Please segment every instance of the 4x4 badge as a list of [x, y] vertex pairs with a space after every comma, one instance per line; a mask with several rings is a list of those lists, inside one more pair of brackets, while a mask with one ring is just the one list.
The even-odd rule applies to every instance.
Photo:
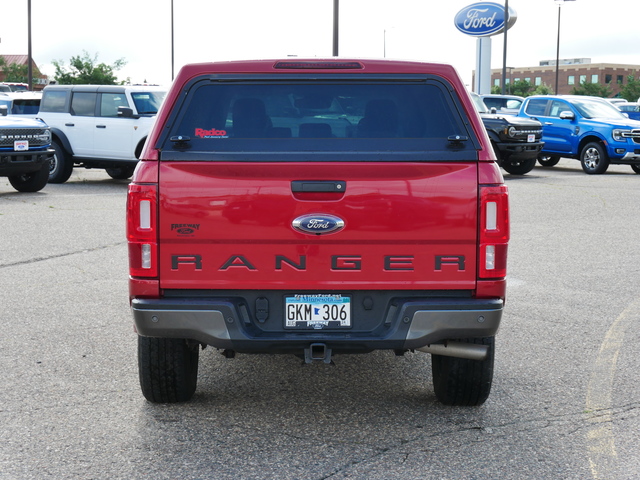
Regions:
[[326, 234], [339, 231], [343, 228], [345, 224], [343, 220], [336, 216], [325, 214], [309, 214], [298, 217], [292, 221], [292, 225], [294, 229], [300, 232], [308, 234], [317, 235]]

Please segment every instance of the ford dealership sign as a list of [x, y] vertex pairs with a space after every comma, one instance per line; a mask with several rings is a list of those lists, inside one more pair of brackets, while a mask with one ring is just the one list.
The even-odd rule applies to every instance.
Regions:
[[[502, 33], [504, 29], [504, 6], [496, 3], [488, 2], [480, 2], [468, 6], [459, 11], [454, 20], [457, 29], [468, 35], [479, 37], [490, 36]], [[514, 24], [517, 18], [516, 12], [509, 7], [509, 14], [508, 29]]]

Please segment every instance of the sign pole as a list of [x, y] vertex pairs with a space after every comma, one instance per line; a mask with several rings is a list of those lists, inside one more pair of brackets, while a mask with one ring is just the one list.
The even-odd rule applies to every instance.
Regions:
[[[501, 91], [504, 96], [506, 92], [506, 72], [507, 66], [506, 68], [507, 62], [507, 37], [508, 27], [504, 30], [504, 36], [503, 57], [502, 80], [501, 84], [502, 86]], [[504, 25], [508, 26], [509, 11], [508, 0], [505, 0], [504, 21]]]

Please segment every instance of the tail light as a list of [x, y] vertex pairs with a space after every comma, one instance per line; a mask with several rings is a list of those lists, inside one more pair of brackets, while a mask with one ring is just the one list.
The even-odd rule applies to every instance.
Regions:
[[130, 184], [128, 189], [127, 208], [127, 236], [129, 248], [129, 269], [131, 277], [156, 277], [158, 272], [157, 231], [157, 186], [153, 184]]
[[480, 186], [479, 254], [479, 270], [478, 274], [480, 279], [494, 279], [506, 277], [507, 269], [507, 252], [509, 237], [509, 220], [508, 189], [505, 185], [495, 186]]

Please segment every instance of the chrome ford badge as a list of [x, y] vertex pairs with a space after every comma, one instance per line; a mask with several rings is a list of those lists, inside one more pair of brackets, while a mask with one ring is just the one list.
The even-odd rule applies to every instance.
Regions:
[[315, 235], [325, 234], [339, 231], [345, 226], [344, 221], [338, 217], [326, 214], [307, 214], [299, 217], [293, 220], [292, 225], [294, 229], [303, 233]]

